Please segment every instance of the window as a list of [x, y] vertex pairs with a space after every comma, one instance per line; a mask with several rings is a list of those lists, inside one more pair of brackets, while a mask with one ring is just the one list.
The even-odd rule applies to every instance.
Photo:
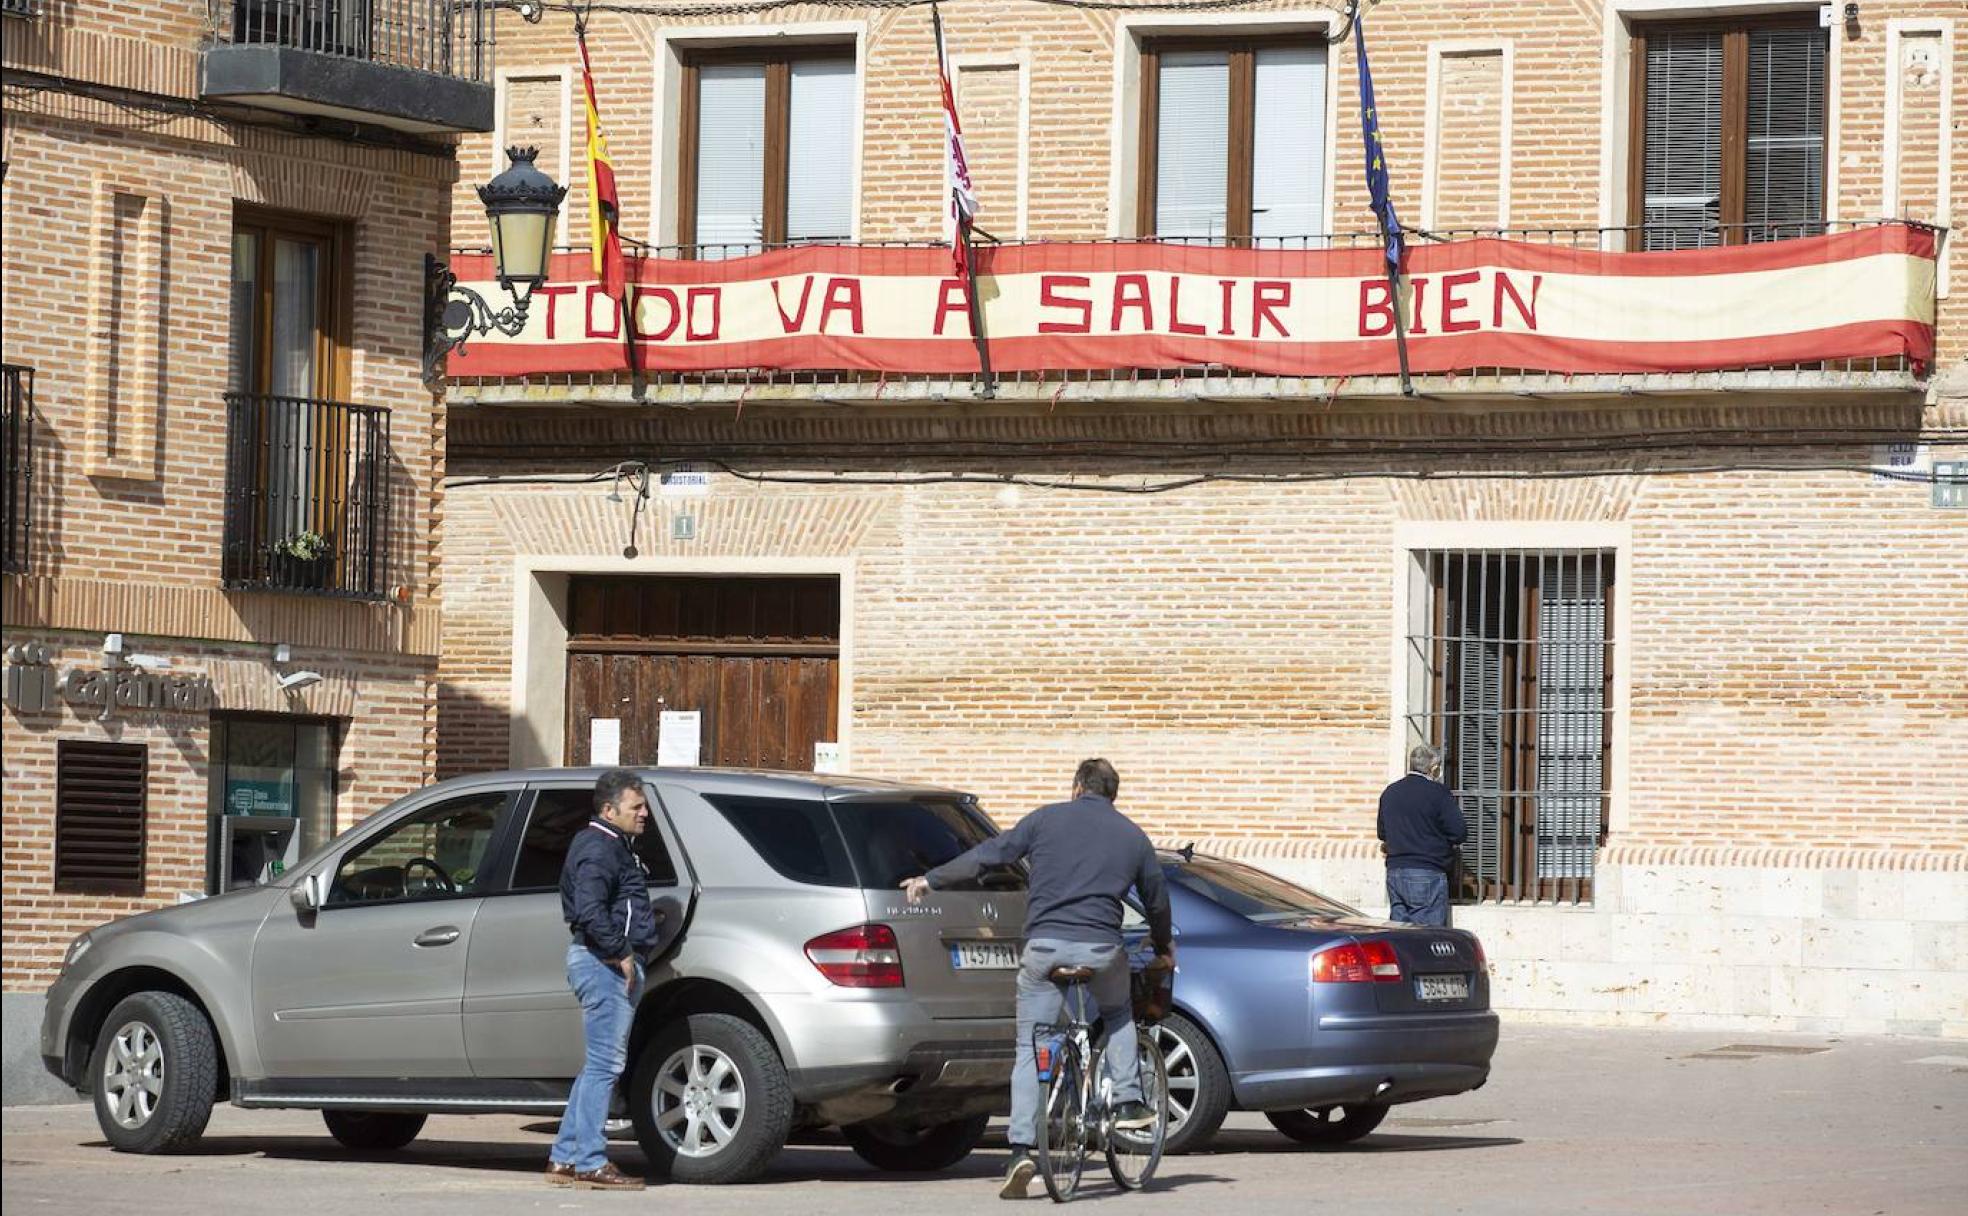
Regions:
[[733, 256], [784, 243], [844, 241], [852, 238], [855, 72], [853, 56], [835, 47], [794, 52], [765, 52], [748, 49], [697, 53], [685, 60], [680, 141], [679, 241], [699, 246], [698, 256], [710, 258]]
[[1586, 550], [1508, 550], [1415, 553], [1417, 596], [1407, 642], [1413, 705], [1408, 716], [1409, 740], [1433, 743], [1446, 751], [1445, 779], [1454, 792], [1469, 828], [1454, 896], [1460, 900], [1542, 900], [1572, 903], [1590, 901], [1596, 852], [1605, 832], [1613, 639], [1608, 613], [1615, 573], [1612, 553]]
[[855, 872], [825, 802], [815, 799], [788, 799], [727, 795], [704, 795], [705, 800], [718, 810], [774, 870], [787, 879], [812, 885], [850, 888], [857, 887]]
[[[979, 810], [956, 800], [922, 798], [909, 801], [839, 800], [831, 805], [864, 889], [896, 888], [907, 878], [918, 876], [956, 857], [997, 833], [994, 827]], [[1025, 890], [1025, 872], [1015, 865], [989, 869], [963, 889]]]
[[32, 518], [34, 370], [30, 368], [9, 364], [4, 366], [4, 381], [0, 383], [0, 443], [4, 443], [4, 485], [0, 487], [0, 498], [5, 508], [0, 517], [0, 529], [4, 529], [4, 561], [0, 566], [7, 574], [27, 571]]
[[1355, 910], [1257, 869], [1225, 860], [1199, 857], [1167, 869], [1170, 880], [1240, 916], [1258, 923], [1312, 918], [1331, 919], [1357, 915]]
[[388, 409], [340, 402], [348, 386], [349, 271], [341, 229], [328, 223], [242, 211], [234, 224], [228, 414], [227, 510], [223, 576], [227, 587], [253, 587], [378, 599], [388, 597], [392, 583], [388, 557], [390, 456]]
[[1827, 36], [1812, 13], [1784, 17], [1643, 27], [1635, 34], [1630, 223], [1643, 226], [1643, 249], [1674, 249], [1774, 240], [1822, 232], [1824, 215]]
[[1325, 225], [1324, 206], [1327, 52], [1317, 39], [1266, 39], [1246, 41], [1152, 41], [1144, 47], [1141, 62], [1143, 108], [1138, 189], [1140, 233], [1171, 239], [1279, 245], [1321, 233]]
[[288, 865], [330, 840], [335, 833], [336, 775], [340, 728], [335, 720], [214, 713], [212, 717], [209, 772], [210, 844], [208, 851], [208, 892], [217, 893], [277, 876]]
[[509, 791], [487, 791], [445, 801], [410, 816], [345, 856], [336, 871], [326, 906], [443, 898], [477, 894], [486, 882], [483, 866], [501, 814], [513, 797]]
[[[514, 893], [557, 890], [566, 854], [575, 835], [585, 828], [594, 815], [593, 787], [584, 787], [545, 789], [537, 791], [522, 840], [509, 889]], [[662, 835], [653, 821], [658, 809], [651, 800], [651, 823], [635, 843], [635, 850], [647, 868], [651, 886], [675, 886], [679, 876]]]
[[64, 739], [57, 744], [54, 889], [62, 893], [140, 895], [144, 891], [147, 805], [147, 746], [140, 745]]

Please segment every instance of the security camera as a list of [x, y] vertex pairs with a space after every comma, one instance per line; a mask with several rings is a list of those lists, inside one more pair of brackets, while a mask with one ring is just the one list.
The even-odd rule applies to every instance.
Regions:
[[309, 670], [298, 670], [281, 675], [278, 679], [279, 688], [287, 692], [294, 692], [321, 682], [323, 678], [319, 673]]

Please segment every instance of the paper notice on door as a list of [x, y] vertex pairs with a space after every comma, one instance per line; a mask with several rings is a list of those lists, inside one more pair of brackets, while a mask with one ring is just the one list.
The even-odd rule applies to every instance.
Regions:
[[701, 711], [664, 711], [660, 714], [657, 762], [659, 766], [693, 767], [701, 764]]
[[816, 774], [839, 773], [844, 772], [844, 766], [841, 745], [834, 741], [816, 741], [813, 769]]
[[600, 766], [614, 766], [620, 763], [621, 720], [616, 718], [593, 718], [590, 722], [591, 735], [588, 764]]

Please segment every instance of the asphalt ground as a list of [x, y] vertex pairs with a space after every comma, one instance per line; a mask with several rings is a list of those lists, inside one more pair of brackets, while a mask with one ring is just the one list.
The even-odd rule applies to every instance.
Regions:
[[[1210, 1152], [1166, 1160], [1145, 1193], [1120, 1194], [1093, 1162], [1079, 1202], [1106, 1213], [1495, 1214], [1502, 1216], [1591, 1213], [1874, 1214], [1968, 1214], [1968, 1041], [1574, 1029], [1507, 1025], [1489, 1085], [1472, 1094], [1398, 1107], [1376, 1133], [1344, 1149], [1306, 1149], [1279, 1136], [1257, 1115], [1233, 1115]], [[0, 1198], [12, 1216], [35, 1211], [203, 1216], [218, 1212], [427, 1214], [655, 1210], [759, 1216], [918, 1211], [943, 1216], [1008, 1209], [994, 1192], [1007, 1155], [997, 1129], [967, 1162], [939, 1175], [884, 1175], [865, 1165], [834, 1135], [809, 1136], [786, 1150], [761, 1184], [724, 1188], [657, 1186], [637, 1195], [550, 1189], [540, 1178], [554, 1123], [534, 1117], [434, 1117], [415, 1144], [395, 1156], [362, 1158], [338, 1146], [312, 1112], [249, 1112], [222, 1105], [194, 1153], [146, 1158], [109, 1152], [86, 1105], [6, 1108]], [[615, 1145], [617, 1164], [639, 1172], [643, 1159], [631, 1144]], [[1049, 1206], [1037, 1184], [1028, 1211]]]

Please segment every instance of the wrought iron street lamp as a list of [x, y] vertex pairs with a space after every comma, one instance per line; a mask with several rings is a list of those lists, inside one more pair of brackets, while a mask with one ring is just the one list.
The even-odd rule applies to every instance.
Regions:
[[510, 167], [478, 190], [489, 222], [496, 279], [514, 303], [496, 312], [480, 293], [458, 285], [454, 272], [434, 256], [427, 256], [426, 380], [435, 380], [445, 355], [452, 349], [461, 349], [470, 338], [495, 331], [513, 337], [523, 330], [531, 293], [547, 280], [559, 208], [567, 191], [536, 167], [537, 148], [515, 147], [507, 149]]

